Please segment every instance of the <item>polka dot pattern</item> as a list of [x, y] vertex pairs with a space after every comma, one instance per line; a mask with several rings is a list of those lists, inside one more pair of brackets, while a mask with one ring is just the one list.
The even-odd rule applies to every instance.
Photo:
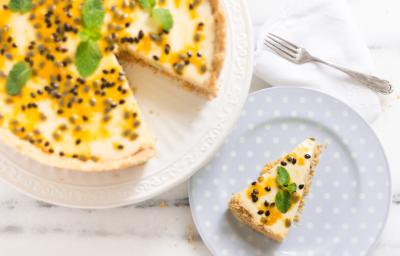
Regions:
[[[189, 194], [192, 213], [200, 234], [213, 255], [365, 255], [376, 239], [384, 225], [390, 200], [390, 179], [386, 159], [377, 138], [367, 124], [347, 106], [328, 96], [314, 91], [297, 88], [275, 88], [260, 91], [249, 97], [237, 126], [218, 153], [219, 157], [215, 158], [202, 170], [191, 178]], [[264, 163], [274, 160], [284, 152], [288, 152], [307, 137], [315, 137], [328, 146], [322, 157], [314, 177], [310, 194], [307, 198], [300, 222], [292, 226], [287, 238], [282, 244], [278, 244], [253, 231], [245, 225], [239, 223], [227, 209], [227, 203], [232, 194], [243, 189], [256, 178]]]

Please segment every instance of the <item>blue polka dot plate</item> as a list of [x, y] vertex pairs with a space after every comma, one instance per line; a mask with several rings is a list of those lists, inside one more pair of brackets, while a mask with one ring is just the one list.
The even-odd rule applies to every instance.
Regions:
[[[369, 125], [355, 112], [345, 104], [332, 97], [313, 90], [298, 88], [272, 88], [259, 91], [249, 96], [240, 119], [231, 134], [210, 163], [191, 178], [189, 185], [189, 197], [193, 218], [200, 234], [205, 243], [214, 255], [328, 255], [366, 255], [379, 236], [385, 223], [390, 202], [390, 177], [388, 165], [382, 146]], [[300, 221], [292, 227], [286, 240], [281, 243], [274, 242], [238, 222], [227, 209], [227, 204], [231, 195], [243, 189], [257, 177], [264, 164], [273, 160], [290, 151], [299, 143], [309, 137], [313, 137], [327, 145], [314, 176], [310, 194], [305, 198], [305, 206]]]

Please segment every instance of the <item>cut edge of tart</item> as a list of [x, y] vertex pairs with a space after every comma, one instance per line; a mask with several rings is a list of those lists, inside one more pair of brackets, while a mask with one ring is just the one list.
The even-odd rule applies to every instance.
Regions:
[[[243, 223], [246, 224], [256, 231], [271, 239], [279, 242], [283, 241], [286, 237], [293, 221], [298, 222], [304, 206], [304, 198], [309, 192], [313, 175], [319, 162], [320, 156], [325, 146], [320, 144], [316, 144], [314, 139], [310, 138], [305, 141], [296, 148], [296, 150], [276, 160], [265, 165], [260, 174], [260, 176], [256, 182], [260, 182], [260, 178], [263, 179], [270, 178], [269, 175], [274, 175], [275, 169], [281, 166], [282, 162], [287, 162], [287, 157], [292, 155], [297, 149], [308, 142], [314, 145], [313, 153], [310, 158], [310, 167], [304, 178], [304, 182], [300, 195], [296, 195], [297, 200], [294, 204], [297, 209], [291, 213], [291, 217], [285, 219], [285, 213], [278, 212], [278, 210], [275, 202], [271, 202], [273, 205], [273, 209], [267, 208], [271, 212], [271, 216], [274, 215], [273, 211], [277, 212], [273, 218], [275, 218], [274, 223], [270, 224], [269, 223], [268, 217], [265, 217], [264, 222], [260, 221], [260, 217], [254, 202], [248, 197], [242, 194], [246, 194], [253, 185], [251, 185], [244, 190], [233, 195], [228, 204], [229, 209], [238, 220]], [[281, 220], [282, 224], [279, 228], [274, 225]], [[290, 212], [292, 206], [291, 206], [286, 213]], [[260, 199], [261, 204], [263, 204], [262, 200]], [[260, 215], [264, 216], [264, 212]], [[295, 191], [294, 194], [298, 194]]]

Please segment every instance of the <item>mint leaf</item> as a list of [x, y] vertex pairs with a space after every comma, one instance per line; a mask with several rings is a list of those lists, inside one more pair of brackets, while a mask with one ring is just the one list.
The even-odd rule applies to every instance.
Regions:
[[22, 61], [14, 65], [11, 70], [8, 76], [6, 84], [6, 91], [10, 96], [18, 95], [21, 91], [23, 87], [24, 86], [31, 76], [31, 68], [26, 62]]
[[156, 4], [155, 0], [139, 0], [141, 6], [146, 9], [152, 9], [155, 5]]
[[82, 10], [82, 18], [85, 29], [92, 30], [96, 30], [96, 31], [100, 30], [102, 25], [105, 14], [102, 0], [85, 0]]
[[86, 77], [92, 74], [97, 68], [100, 62], [102, 56], [98, 45], [96, 41], [101, 38], [101, 28], [104, 18], [105, 14], [102, 0], [85, 0], [82, 10], [83, 30], [79, 32], [79, 34], [81, 41], [77, 49], [75, 56], [75, 64], [81, 76]]
[[278, 185], [284, 187], [282, 186], [288, 185], [290, 177], [288, 172], [285, 167], [279, 166], [277, 169], [277, 181]]
[[32, 0], [10, 0], [9, 4], [8, 5], [9, 9], [13, 12], [16, 12], [25, 13], [32, 9]]
[[100, 39], [101, 37], [101, 33], [99, 31], [95, 30], [92, 30], [84, 29], [78, 33], [79, 37], [80, 35], [81, 41], [93, 40], [96, 41]]
[[285, 213], [289, 210], [291, 203], [290, 201], [291, 197], [290, 193], [288, 191], [280, 190], [279, 190], [275, 197], [275, 201], [276, 205], [280, 212]]
[[168, 9], [160, 8], [156, 8], [152, 10], [152, 17], [155, 21], [157, 23], [160, 25], [162, 29], [168, 32], [169, 32], [173, 25], [173, 18], [170, 11]]
[[292, 183], [288, 185], [285, 189], [287, 191], [291, 194], [295, 192], [296, 192], [297, 188], [297, 187], [296, 183]]
[[102, 56], [98, 45], [96, 41], [90, 40], [86, 40], [88, 41], [82, 41], [78, 46], [75, 56], [75, 64], [78, 70], [78, 71], [82, 77], [87, 77], [91, 75], [98, 67]]

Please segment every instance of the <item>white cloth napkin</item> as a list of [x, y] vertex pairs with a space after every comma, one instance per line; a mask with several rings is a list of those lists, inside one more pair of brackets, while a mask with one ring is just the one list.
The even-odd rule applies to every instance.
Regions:
[[[340, 99], [350, 105], [368, 121], [373, 121], [381, 111], [381, 105], [378, 95], [370, 90], [358, 84], [346, 75], [334, 69], [318, 64], [295, 65], [272, 53], [263, 43], [266, 33], [271, 32], [304, 47], [314, 55], [326, 60], [366, 73], [373, 73], [373, 67], [369, 51], [352, 18], [346, 2], [342, 0], [249, 0], [253, 21], [256, 27], [255, 75], [273, 86], [291, 86], [306, 87], [320, 90]], [[260, 27], [256, 26], [263, 23]]]

